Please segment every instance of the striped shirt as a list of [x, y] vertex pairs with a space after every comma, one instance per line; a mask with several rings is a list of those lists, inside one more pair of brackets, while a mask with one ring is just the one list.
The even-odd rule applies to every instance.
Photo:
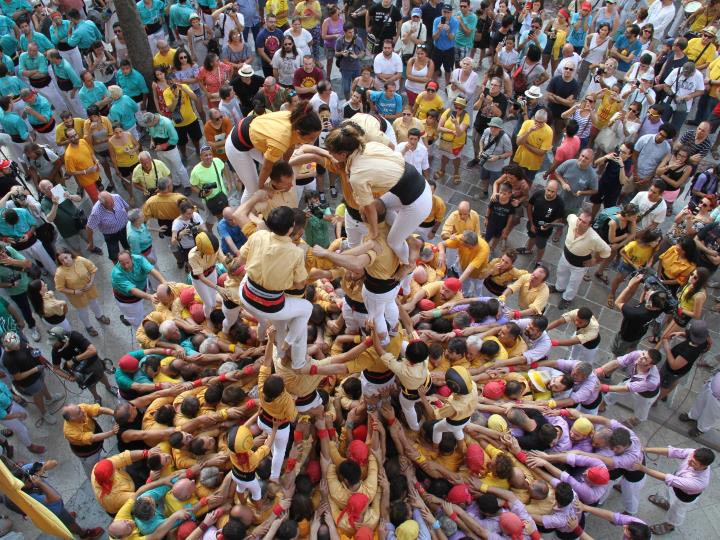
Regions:
[[696, 143], [696, 130], [689, 130], [681, 137], [680, 141], [683, 146], [688, 148], [690, 157], [691, 156], [698, 154], [704, 158], [710, 151], [711, 147], [711, 143], [709, 137], [706, 137], [701, 143]]
[[128, 222], [127, 210], [129, 206], [125, 200], [119, 195], [115, 194], [111, 194], [114, 204], [112, 209], [108, 209], [103, 206], [99, 200], [95, 203], [88, 219], [87, 226], [94, 231], [98, 231], [105, 235], [113, 234], [125, 228]]

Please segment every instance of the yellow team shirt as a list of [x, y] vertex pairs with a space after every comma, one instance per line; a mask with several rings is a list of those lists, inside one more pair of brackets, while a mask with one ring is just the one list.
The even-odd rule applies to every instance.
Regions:
[[135, 493], [135, 485], [130, 475], [123, 469], [132, 463], [130, 451], [124, 451], [119, 454], [111, 456], [107, 458], [112, 462], [114, 469], [112, 491], [103, 497], [101, 488], [95, 479], [94, 470], [91, 476], [91, 484], [96, 498], [102, 507], [110, 514], [116, 514], [128, 499], [132, 499]]
[[[448, 141], [452, 142], [452, 146], [454, 153], [465, 145], [467, 138], [467, 129], [470, 123], [470, 116], [467, 111], [463, 111], [458, 127], [466, 126], [466, 129], [459, 135], [456, 133], [441, 132], [440, 137], [442, 141]], [[455, 130], [456, 128], [451, 113], [456, 112], [454, 109], [447, 109], [441, 116], [439, 120], [439, 125], [447, 129]]]
[[707, 47], [702, 43], [702, 37], [697, 37], [689, 40], [687, 46], [684, 51], [686, 56], [697, 65], [708, 64], [715, 58], [717, 51], [716, 44], [711, 42]]
[[270, 291], [282, 291], [293, 288], [294, 283], [308, 280], [303, 250], [293, 244], [289, 236], [282, 237], [268, 231], [261, 230], [254, 233], [240, 249], [240, 256], [246, 260], [246, 274], [254, 282]]
[[70, 444], [80, 446], [89, 446], [92, 442], [92, 438], [94, 434], [95, 423], [94, 418], [99, 415], [100, 409], [100, 404], [79, 404], [80, 409], [84, 412], [85, 416], [83, 420], [79, 422], [70, 422], [65, 420], [63, 424], [63, 432], [66, 439]]
[[[707, 69], [707, 78], [711, 81], [720, 81], [720, 56], [711, 62]], [[710, 96], [716, 98], [720, 98], [720, 84], [716, 83], [717, 84], [710, 84], [707, 86]]]
[[[254, 147], [263, 154], [264, 159], [275, 162], [283, 158], [288, 149], [293, 148], [301, 142], [299, 136], [292, 130], [290, 122], [290, 111], [279, 111], [267, 113], [263, 115], [255, 117], [249, 128], [250, 140]], [[268, 8], [266, 4], [266, 13]], [[279, 19], [277, 24], [280, 25]]]
[[311, 10], [318, 14], [322, 13], [320, 3], [316, 0], [314, 1], [301, 1], [296, 4], [295, 9], [296, 14], [301, 17], [301, 24], [304, 29], [310, 30], [316, 27], [320, 24], [320, 17], [311, 13]]
[[446, 210], [446, 205], [442, 198], [436, 195], [433, 195], [431, 212], [424, 221], [423, 224], [428, 224], [428, 226], [432, 226], [437, 223], [441, 223], [445, 216]]
[[[519, 145], [513, 159], [520, 166], [530, 170], [536, 171], [540, 169], [545, 156], [544, 154], [538, 155], [526, 149], [524, 145]], [[546, 152], [552, 148], [553, 132], [552, 128], [545, 123], [542, 128], [531, 133], [526, 142], [539, 149]], [[535, 124], [535, 120], [531, 119], [524, 122], [517, 136], [517, 140], [532, 129]]]
[[444, 300], [440, 295], [441, 290], [444, 282], [438, 281], [434, 281], [426, 284], [421, 287], [425, 292], [428, 299], [432, 300], [435, 304], [439, 306], [446, 303], [451, 302], [462, 299], [463, 296], [461, 291], [458, 291], [453, 297], [448, 300]]
[[471, 230], [480, 236], [480, 215], [474, 210], [470, 210], [468, 218], [465, 220], [461, 219], [459, 212], [456, 210], [451, 212], [444, 224], [442, 230], [442, 237], [445, 239], [453, 235], [459, 235], [467, 230]]
[[[265, 5], [265, 13], [275, 15], [277, 19], [277, 26], [280, 27], [284, 26], [288, 23], [289, 5], [288, 0], [268, 0]], [[277, 14], [284, 13], [282, 17]]]
[[456, 249], [458, 252], [458, 257], [463, 271], [470, 266], [475, 269], [469, 276], [473, 278], [478, 278], [482, 269], [487, 265], [490, 251], [487, 243], [482, 237], [478, 236], [478, 245], [470, 247], [461, 242], [461, 237], [457, 235], [443, 242], [447, 248]]
[[542, 313], [549, 300], [550, 293], [549, 288], [545, 282], [534, 288], [530, 287], [529, 282], [531, 278], [531, 274], [526, 273], [519, 278], [513, 283], [507, 286], [513, 293], [518, 295], [518, 304], [522, 310], [530, 308], [535, 309], [538, 314]]

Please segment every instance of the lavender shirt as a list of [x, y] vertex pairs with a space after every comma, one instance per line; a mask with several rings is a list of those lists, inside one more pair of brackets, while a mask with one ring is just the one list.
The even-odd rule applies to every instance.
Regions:
[[555, 453], [565, 452], [572, 449], [572, 443], [569, 436], [569, 428], [567, 423], [564, 418], [555, 416], [547, 416], [546, 418], [550, 424], [561, 429], [561, 434], [559, 440], [554, 446], [550, 448], [549, 453]]
[[[577, 404], [593, 403], [598, 398], [600, 390], [600, 382], [593, 370], [585, 381], [573, 384], [573, 389], [569, 397]], [[580, 361], [572, 360], [558, 360], [556, 364], [557, 369], [569, 374], [572, 370]]]
[[610, 425], [611, 429], [623, 428], [629, 431], [631, 439], [631, 444], [629, 448], [620, 455], [615, 455], [613, 458], [613, 465], [608, 469], [622, 469], [630, 471], [633, 470], [633, 465], [636, 463], [642, 463], [643, 459], [642, 445], [636, 434], [618, 421], [612, 419]]
[[[646, 525], [646, 522], [634, 516], [617, 513], [613, 513], [613, 524], [620, 526], [628, 525], [632, 523], [638, 523]], [[625, 539], [628, 537], [624, 536], [622, 537]]]
[[547, 332], [543, 331], [539, 338], [531, 340], [526, 336], [525, 331], [526, 329], [533, 320], [529, 318], [522, 319], [518, 319], [516, 323], [521, 329], [523, 331], [522, 336], [528, 346], [528, 350], [522, 353], [528, 364], [539, 361], [547, 357], [551, 349], [552, 345], [551, 340]]
[[583, 452], [593, 453], [594, 451], [592, 445], [592, 441], [591, 437], [586, 437], [578, 441], [573, 443], [572, 450], [585, 451]]
[[[582, 502], [589, 505], [597, 503], [610, 488], [610, 483], [603, 486], [588, 483], [584, 478], [578, 479], [562, 471], [560, 479], [570, 484]], [[575, 467], [605, 467], [605, 464], [600, 460], [596, 458], [574, 454], [567, 454], [566, 461], [568, 465]]]
[[642, 351], [633, 351], [617, 359], [621, 367], [623, 367], [630, 377], [626, 384], [627, 387], [631, 392], [638, 393], [656, 390], [660, 384], [660, 375], [657, 367], [653, 365], [647, 373], [639, 373], [637, 370], [637, 360], [642, 356]]
[[[560, 508], [556, 506], [553, 509], [553, 513], [542, 517], [542, 524], [544, 528], [555, 529], [560, 532], [570, 532], [574, 529], [568, 527], [567, 523], [575, 518], [580, 518], [580, 517], [576, 508], [575, 499], [577, 499], [577, 495], [576, 493], [572, 501], [567, 506]], [[561, 482], [557, 479], [552, 479], [551, 483], [554, 488]]]
[[[529, 523], [532, 527], [535, 523], [522, 502], [516, 499], [511, 504], [509, 510], [514, 513], [523, 521]], [[488, 540], [507, 540], [508, 536], [504, 534], [499, 529], [498, 532], [489, 532], [488, 536]], [[531, 538], [524, 530], [523, 535], [523, 540]]]
[[670, 446], [668, 448], [668, 457], [683, 460], [679, 468], [672, 474], [667, 475], [665, 481], [666, 485], [676, 488], [690, 495], [698, 494], [705, 490], [709, 484], [711, 474], [711, 470], [708, 468], [702, 471], [698, 471], [689, 465], [689, 461], [694, 452], [694, 449], [686, 448], [677, 448]]

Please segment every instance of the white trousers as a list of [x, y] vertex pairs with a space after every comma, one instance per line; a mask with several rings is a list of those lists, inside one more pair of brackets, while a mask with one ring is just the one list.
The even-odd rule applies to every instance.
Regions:
[[556, 280], [555, 287], [559, 290], [563, 291], [562, 296], [563, 300], [571, 301], [575, 298], [587, 269], [586, 267], [579, 267], [571, 265], [566, 259], [563, 252], [557, 267]]
[[363, 285], [362, 292], [363, 301], [368, 312], [367, 317], [373, 320], [375, 325], [375, 329], [378, 334], [385, 334], [386, 337], [381, 341], [384, 346], [388, 344], [390, 340], [388, 329], [395, 330], [399, 320], [399, 311], [395, 301], [400, 287], [399, 284], [388, 292], [380, 294], [373, 293], [369, 291]]
[[299, 413], [305, 413], [315, 408], [322, 406], [322, 399], [319, 393], [315, 390], [315, 396], [312, 402], [308, 404], [304, 405], [296, 405], [296, 408]]
[[232, 141], [232, 137], [228, 137], [225, 144], [225, 149], [228, 159], [232, 165], [245, 188], [241, 198], [241, 204], [245, 201], [260, 188], [256, 163], [261, 163], [264, 159], [261, 153], [256, 149], [252, 149], [248, 151], [241, 151], [236, 148]]
[[[0, 422], [7, 428], [11, 429], [17, 437], [20, 442], [26, 447], [29, 447], [32, 443], [28, 430], [23, 421], [19, 419], [16, 418], [8, 420], [3, 418]], [[25, 408], [24, 408], [15, 402], [13, 402], [10, 408], [10, 414], [24, 413], [28, 414]]]
[[262, 324], [272, 321], [276, 329], [276, 347], [280, 350], [286, 342], [291, 346], [292, 368], [301, 369], [306, 364], [307, 346], [307, 324], [312, 311], [312, 304], [304, 299], [292, 297], [286, 295], [283, 309], [276, 313], [268, 313], [257, 309], [248, 303], [242, 296], [242, 291], [246, 277], [240, 287], [242, 304], [250, 314]]
[[345, 218], [345, 226], [347, 237], [347, 241], [350, 248], [358, 246], [362, 243], [362, 239], [368, 234], [368, 229], [364, 222], [358, 221], [354, 218], [346, 211]]
[[183, 165], [180, 153], [177, 147], [171, 150], [163, 151], [157, 151], [158, 158], [166, 164], [170, 170], [173, 179], [173, 183], [177, 186], [176, 181], [183, 187], [190, 187], [189, 176], [186, 167]]
[[[80, 308], [76, 308], [78, 315], [78, 317], [82, 323], [86, 328], [94, 326], [89, 319], [89, 311], [88, 306]], [[102, 310], [99, 303], [97, 299], [94, 299], [89, 302], [89, 306], [96, 318], [103, 316]]]
[[720, 400], [713, 395], [710, 385], [712, 378], [704, 386], [698, 395], [693, 406], [687, 416], [697, 421], [697, 429], [703, 432], [707, 432], [717, 426], [720, 422]]
[[[42, 88], [31, 88], [35, 91], [47, 99], [54, 108], [58, 108], [62, 102], [63, 104], [63, 99], [54, 78], [54, 74], [50, 71], [52, 79], [50, 83], [46, 86]], [[53, 139], [53, 149], [55, 146], [55, 142]]]
[[402, 391], [399, 394], [399, 402], [409, 428], [413, 431], [419, 431], [420, 427], [418, 420], [417, 412], [415, 406], [418, 400], [411, 400], [405, 397]]
[[464, 427], [469, 421], [469, 419], [461, 425], [456, 425], [448, 423], [446, 419], [442, 419], [433, 426], [433, 443], [437, 445], [441, 442], [443, 433], [448, 432], [453, 434], [456, 440], [460, 441], [464, 439]]
[[18, 162], [18, 163], [22, 162], [24, 155], [24, 151], [22, 145], [18, 143], [13, 142], [9, 134], [4, 133], [0, 133], [0, 145], [5, 148], [2, 149], [6, 156], [9, 160]]
[[61, 57], [69, 62], [71, 66], [75, 71], [78, 75], [85, 69], [83, 65], [82, 58], [79, 48], [76, 47], [72, 49], [67, 51], [58, 51]]
[[599, 347], [593, 349], [589, 349], [585, 347], [581, 344], [576, 344], [571, 347], [570, 355], [570, 359], [575, 360], [585, 361], [591, 364], [593, 364], [597, 356], [598, 351]]
[[677, 528], [683, 524], [685, 520], [687, 512], [693, 509], [697, 505], [698, 498], [690, 502], [684, 502], [678, 499], [673, 489], [668, 486], [667, 489], [668, 493], [667, 498], [670, 506], [666, 514], [665, 521], [671, 524]]
[[226, 335], [230, 331], [231, 327], [236, 323], [239, 316], [241, 309], [240, 305], [234, 308], [227, 308], [223, 301], [222, 307], [222, 311], [224, 316], [223, 325], [223, 331]]
[[38, 239], [34, 244], [27, 248], [20, 251], [25, 257], [33, 260], [44, 268], [49, 274], [54, 275], [57, 269], [56, 264], [47, 252], [41, 242]]
[[144, 300], [133, 303], [121, 303], [116, 301], [119, 310], [126, 320], [131, 323], [132, 330], [134, 334], [141, 323], [146, 313], [146, 308]]
[[462, 287], [463, 295], [469, 298], [474, 297], [478, 297], [483, 295], [483, 280], [474, 278], [467, 278], [463, 283]]
[[368, 396], [373, 396], [378, 394], [385, 390], [394, 386], [395, 384], [395, 376], [386, 382], [381, 384], [373, 383], [367, 380], [363, 372], [361, 372], [360, 377], [361, 386], [362, 394]]
[[368, 317], [368, 313], [361, 313], [352, 309], [347, 302], [343, 302], [342, 309], [342, 313], [346, 328], [345, 333], [356, 334], [360, 329], [365, 326], [365, 323]]
[[317, 190], [317, 182], [314, 178], [310, 183], [303, 185], [295, 185], [296, 196], [302, 207], [302, 199], [305, 190]]
[[[647, 421], [650, 409], [657, 398], [657, 396], [650, 398], [646, 398], [632, 391], [633, 407], [633, 416], [642, 421]], [[623, 394], [623, 393], [610, 392], [604, 395], [603, 398], [606, 404], [611, 405], [616, 403]]]
[[157, 43], [160, 40], [168, 40], [164, 30], [161, 29], [153, 34], [148, 35], [148, 40], [153, 56], [158, 52]]
[[[290, 425], [278, 430], [275, 437], [272, 448], [272, 462], [270, 479], [275, 480], [279, 479], [281, 473], [290, 433]], [[262, 419], [258, 418], [257, 424], [268, 436], [272, 433], [273, 427], [266, 424]]]
[[622, 502], [625, 509], [629, 514], [634, 515], [638, 513], [641, 491], [647, 479], [646, 475], [638, 482], [630, 482], [623, 477], [620, 482], [622, 490], [621, 497]]
[[387, 209], [387, 221], [392, 224], [386, 241], [399, 258], [401, 264], [409, 264], [409, 249], [406, 241], [426, 218], [432, 209], [432, 196], [429, 184], [425, 183], [424, 193], [409, 205], [404, 205], [396, 195], [390, 192], [385, 193], [381, 198]]
[[256, 477], [251, 481], [244, 481], [237, 479], [233, 474], [232, 476], [233, 480], [236, 485], [236, 492], [239, 493], [250, 492], [253, 501], [257, 501], [261, 500], [262, 496], [261, 487]]
[[[201, 297], [206, 318], [208, 318], [215, 307], [217, 296], [217, 291], [213, 288], [204, 283], [198, 279], [193, 278], [192, 283], [199, 296]], [[207, 276], [207, 279], [212, 282], [217, 282], [217, 274], [214, 269], [211, 274]]]

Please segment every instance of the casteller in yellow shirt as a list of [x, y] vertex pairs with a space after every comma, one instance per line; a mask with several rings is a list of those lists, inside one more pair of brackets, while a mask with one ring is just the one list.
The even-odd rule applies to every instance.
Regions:
[[546, 152], [552, 148], [553, 134], [553, 130], [547, 123], [543, 123], [538, 128], [538, 121], [531, 119], [523, 123], [516, 139], [518, 141], [526, 134], [530, 132], [527, 138], [526, 143], [544, 152], [539, 155], [528, 150], [524, 144], [519, 144], [513, 160], [520, 166], [532, 171], [539, 170], [543, 162]]

